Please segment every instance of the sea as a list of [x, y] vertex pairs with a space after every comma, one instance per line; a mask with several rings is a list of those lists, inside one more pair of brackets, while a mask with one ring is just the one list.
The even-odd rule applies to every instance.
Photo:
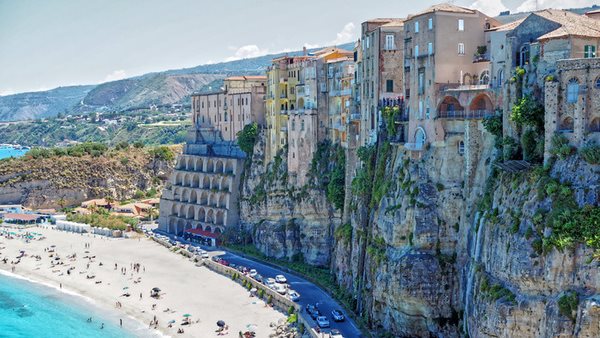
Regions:
[[[124, 328], [120, 327], [118, 315], [97, 306], [89, 300], [77, 295], [66, 293], [54, 288], [2, 273], [0, 277], [0, 337], [46, 337], [50, 338], [75, 337], [120, 337], [124, 338], [135, 337], [158, 337], [155, 333], [150, 331], [140, 323], [129, 317], [123, 318]], [[87, 321], [91, 316], [92, 322]], [[100, 328], [103, 322], [105, 327]]]
[[14, 157], [19, 157], [24, 155], [29, 149], [27, 148], [16, 147], [8, 145], [0, 145], [0, 160], [5, 158]]

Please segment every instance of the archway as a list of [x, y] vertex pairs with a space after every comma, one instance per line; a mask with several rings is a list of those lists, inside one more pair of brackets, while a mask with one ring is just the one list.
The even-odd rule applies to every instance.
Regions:
[[206, 166], [206, 172], [212, 173], [213, 171], [214, 173], [214, 162], [213, 160], [209, 158]]
[[179, 208], [178, 217], [182, 218], [185, 217], [185, 205], [180, 205]]
[[209, 209], [206, 216], [206, 223], [214, 224], [214, 211], [211, 209]]
[[470, 85], [472, 81], [472, 75], [471, 77], [470, 73], [467, 73], [463, 75], [463, 79], [462, 80], [464, 85]]
[[210, 188], [214, 190], [215, 189], [219, 190], [219, 178], [215, 176], [214, 175], [211, 179], [211, 184]]
[[201, 158], [197, 158], [195, 161], [195, 171], [199, 171], [199, 172], [203, 171], [203, 159]]
[[221, 194], [219, 197], [218, 203], [218, 207], [222, 208], [226, 208], [226, 205], [225, 194]]
[[482, 85], [488, 85], [490, 82], [490, 74], [488, 70], [486, 70], [482, 72], [479, 78], [479, 84]]
[[200, 178], [198, 174], [193, 174], [192, 176], [191, 187], [195, 188], [199, 187], [200, 183], [199, 182]]
[[225, 172], [229, 174], [234, 174], [234, 164], [233, 160], [228, 160], [227, 159], [226, 164]]
[[560, 124], [559, 129], [562, 132], [573, 132], [574, 128], [574, 121], [572, 117], [568, 116], [567, 116], [562, 119]]
[[197, 220], [201, 222], [205, 222], [206, 217], [206, 213], [205, 208], [201, 207], [199, 207], [198, 210], [196, 217], [196, 221]]
[[212, 232], [212, 230], [211, 226], [209, 226], [207, 225], [204, 229], [205, 230], [203, 231]]
[[176, 185], [182, 185], [183, 183], [183, 174], [181, 173], [176, 173], [175, 177], [175, 181], [173, 183]]
[[178, 220], [176, 229], [175, 233], [177, 236], [181, 236], [183, 234], [183, 230], [185, 225], [185, 223], [182, 219]]
[[464, 108], [456, 98], [452, 96], [446, 96], [441, 102], [438, 106], [438, 117], [445, 118], [460, 117], [464, 116]]
[[189, 202], [190, 197], [190, 193], [188, 189], [183, 189], [183, 191], [181, 197], [181, 202]]
[[202, 185], [203, 189], [210, 189], [210, 178], [206, 174], [203, 178]]
[[600, 117], [596, 117], [591, 120], [589, 128], [589, 132], [600, 132]]
[[197, 194], [195, 190], [192, 190], [190, 195], [189, 202], [190, 203], [196, 204], [197, 202], [197, 198], [198, 200]]
[[171, 209], [171, 215], [173, 216], [177, 216], [178, 214], [178, 209], [176, 204], [174, 203], [173, 202]]
[[426, 134], [423, 128], [422, 127], [418, 127], [415, 133], [415, 142], [418, 147], [422, 147], [425, 143], [426, 139]]
[[205, 191], [202, 191], [200, 196], [200, 200], [198, 204], [203, 205], [207, 205], [208, 195], [209, 194]]
[[168, 233], [176, 233], [176, 226], [175, 221], [171, 220], [170, 220], [168, 224], [168, 230], [167, 228]]
[[194, 206], [189, 205], [187, 209], [186, 216], [187, 219], [193, 219], [195, 216], [195, 210]]
[[214, 232], [216, 234], [221, 234], [222, 232], [221, 227], [215, 227]]
[[217, 160], [215, 166], [215, 172], [218, 173], [223, 173], [223, 167], [224, 169], [223, 162], [221, 160]]
[[304, 99], [302, 98], [300, 98], [297, 100], [298, 104], [298, 109], [305, 109], [304, 103]]
[[480, 115], [482, 116], [486, 114], [490, 114], [493, 109], [493, 105], [491, 100], [487, 94], [482, 93], [475, 97], [471, 102], [469, 107], [471, 112], [471, 114]]
[[189, 171], [193, 170], [194, 166], [194, 163], [192, 158], [190, 157], [188, 157], [186, 163], [186, 170]]
[[223, 225], [224, 223], [224, 211], [220, 210], [216, 212], [216, 215], [215, 224], [219, 225]]
[[173, 190], [173, 199], [176, 200], [181, 200], [181, 188], [177, 187], [176, 186]]
[[183, 183], [182, 185], [187, 187], [191, 186], [191, 175], [189, 174], [185, 174], [184, 177]]

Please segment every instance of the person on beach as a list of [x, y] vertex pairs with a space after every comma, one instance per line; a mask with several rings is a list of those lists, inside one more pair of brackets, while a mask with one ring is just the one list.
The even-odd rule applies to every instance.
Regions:
[[121, 328], [123, 326], [123, 322], [121, 318], [120, 320], [120, 324]]
[[142, 294], [140, 291], [139, 299], [142, 300]]
[[102, 323], [100, 329], [103, 329], [104, 327], [104, 323]]

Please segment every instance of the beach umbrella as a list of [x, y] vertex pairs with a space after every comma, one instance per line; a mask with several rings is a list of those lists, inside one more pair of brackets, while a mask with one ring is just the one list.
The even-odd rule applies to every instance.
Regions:
[[176, 323], [176, 320], [171, 320], [167, 323], [170, 324]]
[[123, 290], [126, 290], [130, 287], [125, 286], [127, 287], [123, 287]]
[[187, 318], [193, 316], [190, 314], [184, 314], [183, 317]]
[[218, 322], [217, 320], [217, 326], [222, 327], [226, 326], [225, 325], [225, 322], [223, 320], [219, 320]]
[[162, 290], [160, 289], [161, 288], [155, 287], [151, 290], [155, 292], [159, 292]]

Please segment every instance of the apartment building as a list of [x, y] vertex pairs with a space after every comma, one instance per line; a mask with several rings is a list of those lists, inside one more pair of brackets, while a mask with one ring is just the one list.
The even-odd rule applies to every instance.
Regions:
[[403, 71], [402, 62], [404, 33], [403, 28], [403, 19], [393, 18], [379, 18], [364, 22], [361, 26], [360, 50], [357, 54], [356, 66], [357, 70], [356, 78], [360, 81], [358, 96], [355, 101], [360, 102], [360, 145], [372, 144], [376, 141], [378, 128], [381, 122], [381, 110], [383, 102], [399, 102], [403, 97]]
[[[413, 151], [423, 151], [425, 144], [440, 145], [447, 145], [446, 133], [454, 134], [464, 132], [464, 126], [454, 122], [469, 119], [479, 119], [493, 113], [493, 101], [488, 90], [490, 81], [489, 68], [489, 59], [487, 55], [487, 43], [485, 31], [501, 24], [478, 11], [449, 4], [433, 5], [422, 12], [408, 17], [404, 23], [405, 42], [404, 47], [405, 66], [404, 71], [406, 108], [410, 119], [407, 138], [406, 149]], [[459, 152], [464, 150], [463, 140], [453, 140]]]
[[202, 128], [202, 127], [211, 128], [219, 132], [224, 141], [234, 141], [238, 132], [242, 130], [245, 125], [255, 122], [264, 126], [264, 97], [266, 90], [265, 84], [267, 79], [265, 76], [233, 76], [225, 79], [223, 88], [214, 92], [192, 94], [192, 122], [195, 127]]
[[327, 90], [328, 94], [326, 104], [328, 109], [327, 126], [328, 131], [327, 138], [334, 144], [339, 144], [347, 148], [347, 132], [346, 127], [349, 116], [351, 101], [351, 87], [353, 83], [354, 71], [354, 62], [353, 55], [349, 55], [344, 57], [330, 60], [325, 63], [327, 76]]

